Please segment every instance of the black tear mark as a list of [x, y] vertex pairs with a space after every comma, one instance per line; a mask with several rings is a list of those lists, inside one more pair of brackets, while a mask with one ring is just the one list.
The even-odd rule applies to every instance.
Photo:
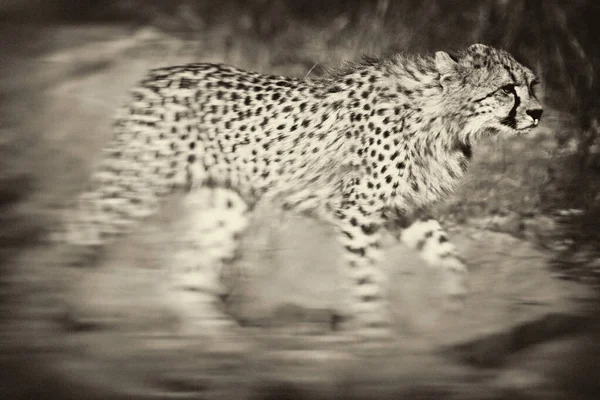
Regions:
[[514, 105], [507, 116], [501, 120], [501, 123], [514, 129], [516, 128], [517, 124], [516, 119], [517, 109], [519, 106], [521, 102], [519, 97], [516, 92], [516, 91], [513, 90], [514, 99], [515, 99]]
[[450, 241], [449, 240], [445, 235], [441, 235], [438, 239], [438, 240], [440, 244]]
[[426, 240], [422, 239], [418, 241], [416, 245], [416, 249], [418, 250], [422, 250], [424, 247], [426, 243]]
[[[517, 109], [521, 103], [520, 99], [515, 90], [514, 86], [512, 88], [512, 94], [514, 95], [515, 103], [513, 107], [509, 113], [508, 116], [501, 120], [501, 123], [515, 129], [517, 125], [516, 119]], [[513, 73], [508, 66], [504, 65], [504, 68], [507, 72], [513, 81], [513, 85], [517, 85], [517, 81], [516, 77]]]

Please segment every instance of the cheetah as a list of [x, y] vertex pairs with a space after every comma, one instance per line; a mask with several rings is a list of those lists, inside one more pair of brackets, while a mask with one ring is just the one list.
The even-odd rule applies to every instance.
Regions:
[[[227, 65], [200, 63], [154, 69], [132, 90], [130, 102], [120, 109], [114, 123], [114, 132], [87, 187], [77, 198], [75, 206], [67, 211], [67, 242], [87, 247], [98, 247], [127, 232], [140, 220], [158, 212], [163, 198], [179, 190], [188, 199], [190, 239], [193, 243], [195, 221], [206, 216], [194, 204], [194, 196], [209, 187], [217, 191], [216, 206], [234, 210], [246, 218], [260, 198], [279, 200], [281, 207], [294, 210], [308, 209], [335, 227], [344, 252], [344, 274], [347, 278], [354, 331], [361, 337], [373, 337], [390, 330], [389, 307], [386, 300], [386, 278], [380, 260], [382, 231], [388, 228], [399, 241], [419, 252], [426, 263], [441, 270], [444, 277], [443, 291], [449, 308], [459, 308], [467, 291], [467, 266], [439, 223], [424, 210], [450, 193], [468, 169], [474, 143], [482, 137], [499, 134], [525, 134], [538, 125], [543, 111], [533, 89], [539, 83], [532, 71], [515, 60], [508, 52], [479, 43], [451, 54], [441, 50], [430, 56], [399, 54], [378, 58], [367, 58], [327, 71], [322, 77], [301, 79], [248, 72]], [[245, 226], [235, 218], [217, 223], [229, 248], [220, 257], [225, 259]], [[181, 278], [183, 289], [193, 296], [201, 279]]]

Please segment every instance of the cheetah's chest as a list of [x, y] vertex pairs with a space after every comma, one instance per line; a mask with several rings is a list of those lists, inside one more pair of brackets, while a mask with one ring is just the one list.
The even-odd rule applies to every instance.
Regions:
[[417, 206], [422, 206], [427, 205], [442, 199], [455, 190], [467, 170], [470, 153], [466, 155], [462, 149], [449, 152], [445, 151], [440, 151], [429, 157], [421, 157], [415, 160], [413, 167], [405, 178], [405, 183], [409, 194], [410, 202]]

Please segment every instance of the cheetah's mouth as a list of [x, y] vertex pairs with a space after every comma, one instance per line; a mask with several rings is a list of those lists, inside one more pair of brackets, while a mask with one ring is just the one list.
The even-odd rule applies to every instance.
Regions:
[[513, 130], [518, 134], [525, 134], [527, 133], [539, 125], [539, 120], [531, 121], [526, 121], [529, 124], [522, 126], [518, 126], [520, 125], [517, 120], [510, 118], [504, 118], [501, 122], [501, 124]]
[[539, 121], [537, 120], [532, 123], [526, 126], [522, 127], [516, 127], [514, 128], [517, 132], [522, 133], [526, 133], [537, 127], [539, 125]]
[[523, 118], [516, 118], [512, 114], [501, 119], [500, 122], [501, 124], [514, 130], [520, 133], [525, 133], [531, 130], [539, 125], [539, 119]]
[[526, 135], [538, 125], [532, 124], [520, 127], [515, 124], [507, 124], [502, 122], [492, 130], [498, 133], [503, 132], [510, 135], [514, 135], [521, 136]]

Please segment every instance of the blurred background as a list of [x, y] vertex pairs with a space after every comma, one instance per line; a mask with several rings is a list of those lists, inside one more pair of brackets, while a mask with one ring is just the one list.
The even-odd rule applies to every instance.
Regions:
[[[112, 380], [126, 364], [128, 375], [144, 366], [144, 379], [158, 375], [156, 364], [177, 365], [178, 378], [160, 382], [165, 392], [122, 397], [166, 398], [171, 391], [194, 398], [215, 380], [192, 374], [197, 362], [175, 351], [144, 353], [136, 340], [136, 352], [115, 357], [106, 356], [113, 339], [122, 353], [130, 336], [113, 336], [77, 320], [74, 328], [64, 329], [64, 310], [76, 303], [96, 317], [133, 320], [146, 311], [140, 303], [157, 295], [149, 289], [160, 279], [153, 273], [142, 279], [118, 269], [104, 281], [95, 275], [74, 295], [70, 290], [86, 279], [65, 268], [46, 265], [52, 256], [42, 246], [44, 236], [58, 220], [58, 212], [84, 183], [110, 131], [110, 117], [126, 97], [127, 91], [149, 68], [191, 62], [221, 62], [260, 72], [300, 77], [321, 75], [326, 68], [367, 55], [459, 49], [477, 41], [506, 49], [540, 76], [544, 117], [540, 129], [526, 137], [492, 138], [479, 144], [469, 176], [452, 197], [437, 206], [437, 212], [481, 266], [474, 273], [482, 284], [480, 296], [495, 296], [504, 309], [525, 309], [520, 319], [500, 318], [490, 310], [470, 336], [459, 336], [445, 360], [403, 354], [423, 375], [381, 378], [368, 390], [350, 390], [346, 384], [338, 368], [326, 369], [330, 382], [317, 388], [270, 382], [262, 389], [264, 359], [232, 373], [236, 378], [220, 384], [227, 388], [239, 381], [252, 382], [245, 396], [255, 398], [359, 398], [384, 397], [452, 398], [595, 399], [600, 395], [597, 366], [600, 361], [596, 320], [597, 290], [600, 279], [600, 154], [599, 131], [600, 3], [593, 0], [369, 0], [289, 1], [283, 0], [55, 0], [1, 0], [0, 7], [0, 237], [2, 341], [0, 352], [0, 369], [9, 373], [0, 379], [0, 398], [16, 398], [117, 398], [131, 382]], [[101, 291], [131, 278], [135, 283], [111, 309], [105, 301], [115, 295]], [[491, 265], [503, 265], [511, 274], [492, 275]], [[87, 329], [93, 334], [73, 339], [71, 334]], [[401, 358], [388, 369], [407, 369]], [[262, 252], [252, 262], [268, 265]], [[544, 298], [536, 303], [522, 300], [529, 295]], [[508, 288], [489, 295], [489, 287]], [[80, 375], [93, 375], [98, 379], [87, 382]], [[280, 256], [285, 264], [302, 263]], [[93, 297], [103, 305], [86, 304]]]

